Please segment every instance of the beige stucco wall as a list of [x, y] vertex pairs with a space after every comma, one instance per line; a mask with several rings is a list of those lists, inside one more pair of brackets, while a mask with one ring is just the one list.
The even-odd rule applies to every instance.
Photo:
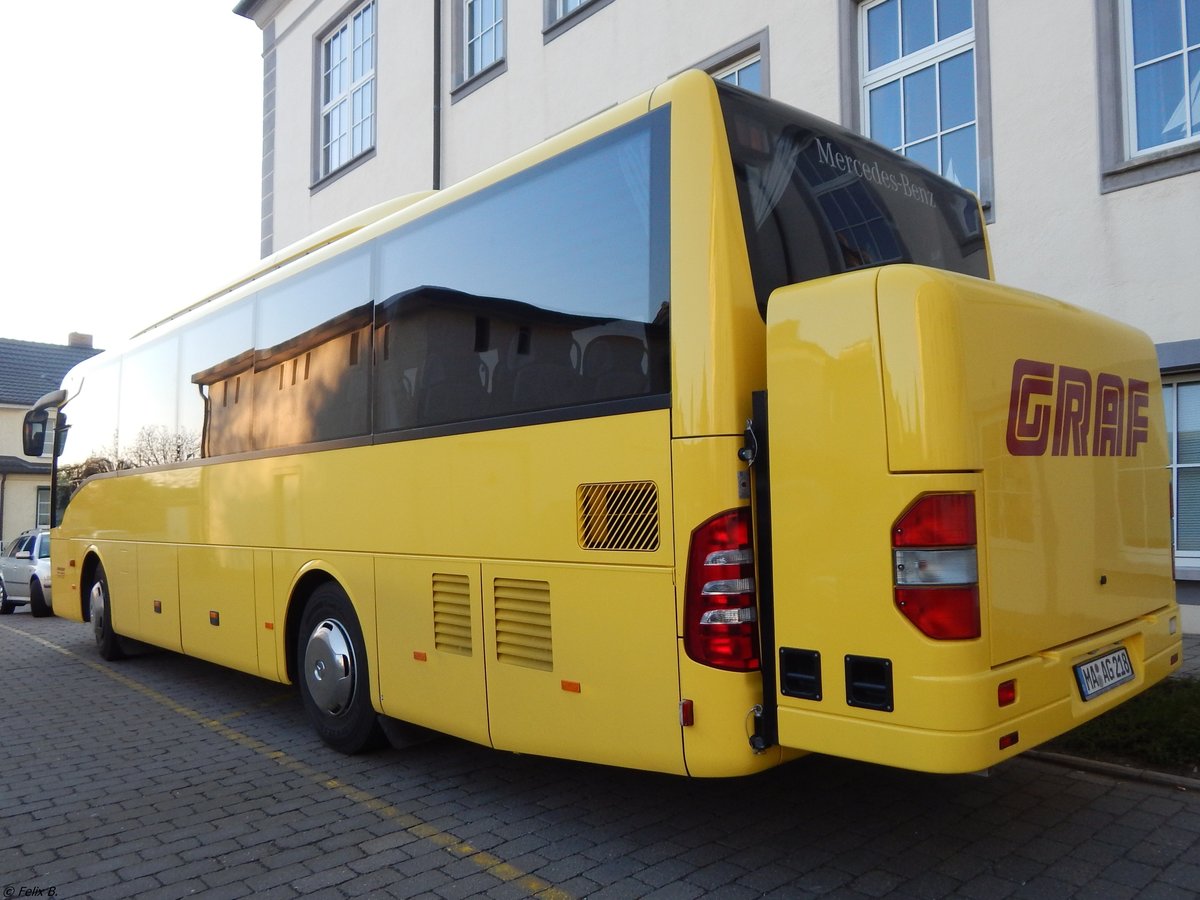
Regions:
[[[1003, 282], [1059, 297], [1135, 323], [1159, 342], [1200, 338], [1200, 307], [1188, 286], [1185, 265], [1200, 244], [1200, 172], [1103, 195], [1100, 191], [1099, 86], [1095, 0], [1006, 0], [987, 4], [995, 216], [990, 232], [997, 277]], [[547, 43], [543, 38], [543, 4], [537, 0], [508, 0], [506, 72], [473, 91], [452, 99], [455, 54], [443, 52], [443, 185], [460, 180], [765, 30], [771, 96], [835, 120], [842, 119], [853, 60], [843, 58], [842, 14], [849, 0], [664, 0], [654, 3], [615, 0]], [[341, 0], [283, 1], [275, 23], [277, 62], [274, 156], [274, 250], [367, 205], [430, 186], [432, 174], [432, 3], [379, 3], [378, 134], [376, 158], [313, 191], [314, 73], [321, 34], [351, 8]], [[454, 0], [443, 0], [443, 47], [452, 46]]]
[[429, 187], [432, 162], [432, 31], [432, 4], [381, 2], [377, 22], [377, 133], [375, 157], [365, 165], [313, 190], [317, 121], [315, 102], [319, 76], [320, 40], [348, 10], [344, 0], [284, 3], [275, 24], [275, 106], [273, 143], [275, 250], [279, 249], [328, 224], [385, 199]]
[[1200, 338], [1200, 304], [1192, 287], [1191, 262], [1200, 245], [1200, 172], [1104, 194], [1100, 192], [1100, 137], [1097, 47], [1095, 29], [1079, 26], [1095, 21], [1092, 0], [1071, 0], [1050, 4], [1033, 0], [1010, 0], [990, 5], [992, 97], [996, 217], [989, 230], [997, 278], [1002, 282], [1044, 293], [1104, 312], [1143, 328], [1157, 342]]

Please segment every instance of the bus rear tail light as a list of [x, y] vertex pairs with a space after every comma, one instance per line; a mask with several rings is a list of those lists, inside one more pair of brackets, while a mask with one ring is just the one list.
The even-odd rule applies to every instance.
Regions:
[[896, 606], [924, 635], [937, 640], [961, 640], [978, 638], [981, 633], [978, 581], [977, 542], [974, 495], [969, 492], [924, 495], [908, 508], [892, 528], [892, 537]]
[[757, 671], [760, 664], [750, 509], [742, 508], [722, 513], [707, 521], [693, 532], [689, 552], [685, 600], [684, 646], [689, 658], [705, 665], [731, 671]]

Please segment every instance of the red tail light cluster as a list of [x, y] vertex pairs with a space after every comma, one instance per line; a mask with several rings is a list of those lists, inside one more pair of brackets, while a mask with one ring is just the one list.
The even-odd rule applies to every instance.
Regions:
[[760, 664], [750, 509], [738, 508], [715, 516], [693, 531], [689, 551], [685, 603], [684, 646], [689, 658], [706, 665], [732, 671], [756, 671]]
[[942, 640], [961, 640], [978, 638], [981, 633], [979, 602], [975, 499], [972, 493], [926, 494], [909, 507], [892, 528], [896, 607], [927, 637]]

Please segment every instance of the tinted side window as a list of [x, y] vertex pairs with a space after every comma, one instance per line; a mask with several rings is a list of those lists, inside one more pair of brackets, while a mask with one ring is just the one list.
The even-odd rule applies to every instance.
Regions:
[[122, 365], [118, 430], [118, 462], [120, 468], [157, 466], [192, 459], [199, 455], [199, 434], [181, 429], [178, 420], [178, 397], [176, 389], [176, 377], [179, 365], [178, 336], [173, 334], [148, 345], [132, 350], [125, 355]]
[[380, 240], [381, 301], [375, 315], [376, 432], [668, 393], [668, 112], [664, 108], [413, 223]]
[[370, 252], [364, 248], [319, 265], [259, 294], [253, 374], [254, 406], [254, 448], [267, 449], [363, 435], [370, 433], [370, 338], [372, 307], [370, 301]]
[[180, 427], [183, 432], [200, 434], [200, 453], [204, 458], [253, 449], [252, 434], [254, 348], [254, 297], [250, 296], [188, 326], [181, 335], [179, 393]]

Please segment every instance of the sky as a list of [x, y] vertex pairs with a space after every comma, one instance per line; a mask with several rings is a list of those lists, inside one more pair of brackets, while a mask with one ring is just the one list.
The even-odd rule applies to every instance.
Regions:
[[252, 21], [233, 14], [234, 0], [177, 0], [137, 4], [123, 0], [59, 0], [47, 25], [8, 43], [9, 100], [0, 152], [5, 184], [0, 199], [0, 337], [65, 344], [70, 332], [93, 334], [95, 346], [109, 349], [143, 328], [202, 298], [251, 268], [259, 258], [262, 122], [262, 33]]

